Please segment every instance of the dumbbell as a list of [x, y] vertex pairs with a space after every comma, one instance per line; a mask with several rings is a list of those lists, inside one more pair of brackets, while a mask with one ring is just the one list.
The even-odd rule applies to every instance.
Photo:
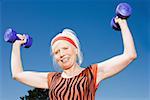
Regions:
[[[20, 40], [18, 36], [17, 37], [17, 32], [12, 29], [13, 28], [9, 28], [5, 31], [4, 35], [4, 39], [6, 42], [13, 43], [17, 40]], [[32, 44], [32, 38], [27, 34], [25, 34], [26, 39], [26, 43], [25, 43], [21, 45], [25, 48], [29, 48]]]
[[110, 23], [112, 28], [118, 31], [120, 31], [121, 30], [119, 24], [117, 23], [115, 23], [115, 17], [117, 16], [122, 19], [128, 19], [126, 18], [130, 17], [131, 13], [132, 13], [132, 9], [130, 5], [127, 3], [121, 3], [117, 6], [116, 10], [115, 14], [116, 12], [116, 16], [112, 18], [111, 23]]

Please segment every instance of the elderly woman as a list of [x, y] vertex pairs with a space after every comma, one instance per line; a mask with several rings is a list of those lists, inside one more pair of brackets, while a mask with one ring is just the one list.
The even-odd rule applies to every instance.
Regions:
[[64, 29], [63, 32], [57, 35], [52, 39], [51, 44], [52, 53], [54, 58], [54, 60], [60, 67], [63, 71], [61, 72], [42, 72], [24, 71], [23, 68], [21, 59], [20, 54], [20, 45], [26, 42], [25, 36], [23, 35], [17, 34], [18, 36], [21, 40], [18, 40], [13, 43], [12, 50], [11, 63], [12, 77], [16, 80], [30, 86], [38, 88], [45, 88], [49, 89], [49, 96], [51, 100], [73, 100], [77, 99], [82, 100], [94, 100], [96, 91], [101, 81], [118, 73], [128, 66], [128, 64], [132, 62], [137, 56], [132, 36], [125, 19], [121, 19], [116, 17], [114, 22], [118, 23], [121, 29], [122, 37], [123, 38], [124, 50], [122, 54], [111, 58], [105, 61], [94, 64], [92, 64], [88, 67], [87, 68], [83, 68], [80, 66], [82, 62], [82, 54], [80, 50], [80, 46], [79, 41], [75, 34], [75, 32], [69, 29]]

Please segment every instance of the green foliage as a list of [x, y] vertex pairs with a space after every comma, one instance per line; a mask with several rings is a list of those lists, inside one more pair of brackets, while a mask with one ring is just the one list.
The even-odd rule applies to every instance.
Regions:
[[28, 93], [29, 94], [21, 97], [19, 98], [22, 100], [50, 100], [49, 97], [48, 92], [49, 94], [48, 90], [49, 91], [48, 89], [44, 89], [34, 88], [33, 90], [29, 90]]

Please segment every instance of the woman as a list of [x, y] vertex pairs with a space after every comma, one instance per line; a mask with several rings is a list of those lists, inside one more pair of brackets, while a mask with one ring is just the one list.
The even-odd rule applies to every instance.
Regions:
[[14, 44], [13, 42], [12, 51], [11, 65], [12, 71], [12, 77], [16, 80], [33, 87], [40, 88], [45, 88], [49, 89], [49, 95], [51, 100], [72, 100], [76, 99], [83, 100], [94, 100], [96, 90], [101, 81], [118, 73], [128, 66], [127, 65], [133, 61], [137, 56], [132, 36], [128, 27], [127, 23], [125, 19], [118, 18], [116, 17], [114, 22], [118, 23], [121, 29], [122, 37], [123, 38], [124, 50], [122, 54], [111, 58], [105, 61], [99, 63], [93, 64], [86, 68], [79, 67], [82, 62], [82, 56], [81, 54], [79, 41], [77, 37], [75, 36], [73, 31], [69, 29], [66, 29], [61, 33], [56, 36], [52, 39], [51, 44], [52, 53], [54, 57], [54, 61], [60, 66], [63, 71], [62, 73], [56, 72], [43, 72], [23, 71], [23, 69], [20, 54], [20, 45], [26, 42], [25, 36], [23, 35], [17, 34], [18, 36], [21, 40], [17, 40]]

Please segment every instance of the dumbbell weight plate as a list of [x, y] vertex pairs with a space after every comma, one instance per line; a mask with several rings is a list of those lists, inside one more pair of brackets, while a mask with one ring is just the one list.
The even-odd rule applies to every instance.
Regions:
[[114, 16], [111, 20], [111, 24], [110, 22], [112, 28], [118, 31], [120, 31], [121, 30], [119, 25], [117, 23], [116, 24], [114, 19], [116, 18]]
[[28, 48], [32, 45], [32, 41], [33, 41], [32, 37], [31, 37], [27, 34], [25, 34], [26, 39], [28, 39], [25, 41], [27, 42], [22, 45], [24, 48]]
[[126, 3], [121, 3], [117, 6], [116, 10], [116, 14], [118, 17], [126, 19], [127, 18], [131, 15], [132, 11], [132, 9], [130, 5]]
[[4, 36], [4, 40], [7, 42], [13, 43], [16, 39], [18, 39], [17, 35], [16, 37], [16, 32], [10, 28], [9, 28], [5, 31]]

